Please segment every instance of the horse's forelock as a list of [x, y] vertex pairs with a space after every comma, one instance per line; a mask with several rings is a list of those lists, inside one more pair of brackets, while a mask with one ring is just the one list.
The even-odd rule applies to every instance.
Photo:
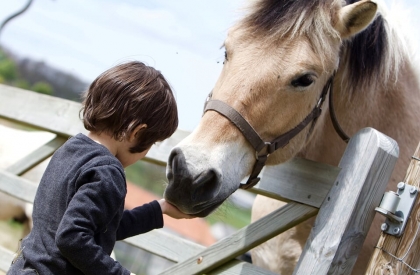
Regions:
[[292, 39], [299, 36], [306, 36], [311, 43], [315, 53], [319, 54], [323, 63], [331, 57], [327, 54], [335, 52], [335, 50], [329, 47], [331, 43], [324, 40], [334, 38], [339, 39], [339, 35], [331, 24], [333, 10], [340, 8], [342, 4], [342, 0], [302, 0], [298, 1], [294, 0], [264, 0], [255, 2], [250, 8], [249, 14], [239, 23], [239, 27], [247, 29], [247, 33], [254, 34], [249, 39], [259, 39], [264, 38], [266, 43], [275, 43], [285, 37]]
[[332, 4], [336, 0], [302, 0], [298, 1], [294, 0], [267, 0], [263, 1], [257, 1], [251, 7], [250, 15], [245, 20], [246, 24], [251, 27], [256, 31], [260, 31], [279, 34], [283, 36], [290, 34], [290, 31], [297, 30], [305, 31], [305, 26], [306, 28], [312, 24], [305, 24], [305, 22], [314, 20], [315, 18], [319, 19], [321, 13], [325, 10], [330, 10]]

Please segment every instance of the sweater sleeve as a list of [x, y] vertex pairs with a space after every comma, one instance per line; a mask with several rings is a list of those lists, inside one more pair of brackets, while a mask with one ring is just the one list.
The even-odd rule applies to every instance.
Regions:
[[163, 216], [161, 208], [157, 201], [153, 201], [151, 202], [135, 208], [131, 210], [125, 210], [118, 229], [117, 234], [117, 240], [121, 240], [129, 237], [148, 232], [154, 229], [161, 228], [163, 227]]
[[[114, 275], [130, 275], [130, 272], [119, 263], [111, 258], [96, 241], [95, 238], [99, 232], [103, 232], [110, 220], [116, 215], [124, 201], [126, 193], [125, 180], [118, 169], [109, 165], [105, 165], [93, 168], [83, 173], [83, 178], [88, 181], [80, 186], [70, 201], [57, 230], [55, 240], [57, 246], [64, 257], [74, 266], [87, 275], [93, 274]], [[115, 236], [108, 236], [115, 239]]]

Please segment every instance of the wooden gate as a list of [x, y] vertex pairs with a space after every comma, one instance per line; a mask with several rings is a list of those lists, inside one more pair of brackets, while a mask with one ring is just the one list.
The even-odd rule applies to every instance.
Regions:
[[[172, 261], [174, 265], [161, 274], [181, 275], [190, 274], [274, 274], [246, 262], [238, 261], [236, 257], [267, 240], [316, 215], [315, 226], [312, 230], [296, 268], [294, 274], [350, 274], [363, 242], [375, 214], [374, 208], [379, 204], [398, 157], [398, 145], [394, 140], [371, 128], [365, 128], [352, 137], [338, 167], [296, 158], [284, 164], [265, 168], [260, 184], [248, 191], [288, 202], [285, 206], [252, 223], [208, 248], [158, 230], [124, 240], [127, 243]], [[22, 90], [0, 84], [0, 118], [23, 124], [56, 134], [55, 138], [6, 169], [0, 171], [0, 191], [27, 202], [33, 202], [37, 185], [19, 176], [46, 159], [71, 136], [86, 132], [79, 118], [80, 104], [75, 102]], [[178, 130], [171, 138], [153, 147], [149, 152], [145, 160], [165, 166], [170, 149], [189, 133]], [[6, 271], [9, 267], [14, 253], [0, 246], [0, 270]]]

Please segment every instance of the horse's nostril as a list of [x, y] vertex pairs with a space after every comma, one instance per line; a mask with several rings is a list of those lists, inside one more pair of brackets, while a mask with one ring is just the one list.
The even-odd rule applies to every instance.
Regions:
[[185, 163], [185, 159], [182, 152], [177, 148], [174, 148], [171, 153], [168, 160], [167, 173], [167, 177], [170, 183], [176, 180], [177, 174], [179, 174], [182, 169], [183, 171], [186, 167]]
[[212, 169], [210, 169], [203, 172], [194, 180], [193, 185], [193, 191], [191, 195], [192, 201], [202, 201], [206, 202], [210, 200], [215, 197], [218, 193], [220, 189], [219, 187], [220, 185], [217, 172]]

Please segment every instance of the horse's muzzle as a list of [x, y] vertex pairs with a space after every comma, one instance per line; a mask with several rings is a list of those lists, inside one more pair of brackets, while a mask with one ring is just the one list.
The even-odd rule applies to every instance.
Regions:
[[225, 198], [218, 198], [221, 185], [220, 176], [215, 169], [210, 168], [203, 170], [199, 170], [193, 165], [187, 165], [185, 157], [181, 149], [179, 148], [174, 148], [171, 153], [168, 161], [167, 172], [167, 176], [169, 183], [165, 191], [164, 196], [167, 201], [174, 205], [183, 212], [194, 216], [203, 217], [209, 214], [221, 204], [222, 204]]

